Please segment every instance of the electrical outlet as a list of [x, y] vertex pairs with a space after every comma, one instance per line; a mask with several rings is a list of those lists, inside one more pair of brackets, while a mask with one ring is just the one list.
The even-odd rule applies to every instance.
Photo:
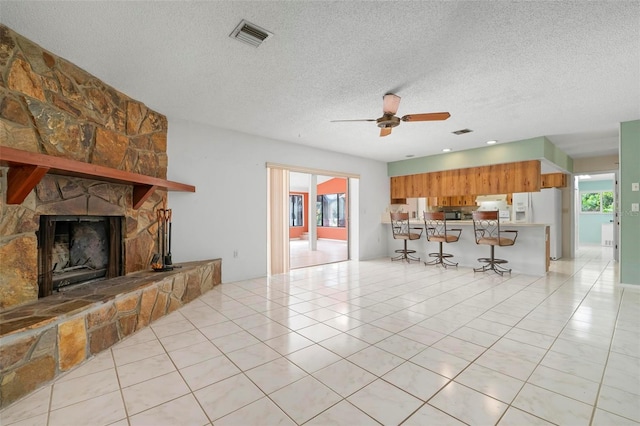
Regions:
[[632, 191], [640, 191], [640, 183], [636, 182], [634, 183], [632, 183]]
[[631, 206], [631, 211], [634, 212], [640, 212], [640, 203], [632, 203]]

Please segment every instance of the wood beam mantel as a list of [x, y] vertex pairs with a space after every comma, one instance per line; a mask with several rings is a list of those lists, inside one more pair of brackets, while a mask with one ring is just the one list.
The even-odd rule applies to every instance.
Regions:
[[0, 147], [0, 165], [9, 167], [7, 179], [7, 204], [21, 204], [46, 173], [78, 177], [128, 185], [133, 185], [133, 208], [137, 210], [156, 189], [162, 189], [173, 191], [195, 192], [195, 186], [102, 166], [54, 156], [24, 151], [6, 147]]

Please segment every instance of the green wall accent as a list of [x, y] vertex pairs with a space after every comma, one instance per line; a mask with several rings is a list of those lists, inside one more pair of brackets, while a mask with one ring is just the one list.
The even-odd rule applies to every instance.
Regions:
[[[580, 213], [578, 226], [579, 230], [579, 242], [582, 244], [601, 244], [601, 225], [604, 223], [610, 223], [614, 217], [612, 213]], [[613, 191], [614, 187], [614, 180], [597, 180], [593, 181], [580, 181], [579, 186], [579, 192], [590, 191]]]
[[482, 166], [522, 161], [546, 159], [552, 162], [568, 172], [573, 172], [573, 160], [557, 148], [545, 137], [536, 137], [536, 138], [454, 152], [440, 154], [387, 163], [388, 176], [399, 176], [447, 170]]
[[640, 212], [631, 212], [631, 203], [640, 203], [640, 191], [636, 192], [632, 191], [632, 183], [640, 182], [640, 120], [620, 123], [620, 147], [619, 151], [620, 165], [619, 193], [620, 201], [620, 240], [619, 244], [620, 262], [620, 282], [624, 284], [640, 284]]
[[573, 159], [550, 142], [548, 139], [544, 138], [544, 158], [559, 166], [561, 168], [570, 172], [574, 171], [573, 170]]

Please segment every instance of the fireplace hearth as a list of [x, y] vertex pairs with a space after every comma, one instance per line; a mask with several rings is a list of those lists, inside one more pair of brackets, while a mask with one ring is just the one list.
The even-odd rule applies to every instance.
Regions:
[[44, 215], [40, 217], [40, 228], [38, 232], [38, 243], [39, 271], [38, 275], [39, 297], [45, 297], [57, 291], [63, 291], [73, 286], [98, 281], [123, 275], [123, 260], [122, 225], [123, 217], [117, 216], [76, 216]]

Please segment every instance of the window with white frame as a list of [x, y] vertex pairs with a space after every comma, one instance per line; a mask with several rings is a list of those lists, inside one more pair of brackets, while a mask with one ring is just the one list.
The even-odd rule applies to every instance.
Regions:
[[581, 199], [581, 213], [612, 213], [614, 209], [614, 198], [613, 191], [584, 191], [580, 193]]

